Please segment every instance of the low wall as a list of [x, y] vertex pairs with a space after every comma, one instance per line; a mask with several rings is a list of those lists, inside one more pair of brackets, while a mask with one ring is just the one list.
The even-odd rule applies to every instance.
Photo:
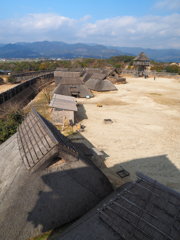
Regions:
[[16, 80], [16, 82], [20, 82], [29, 80], [36, 77], [44, 75], [51, 73], [50, 71], [35, 71], [33, 72], [17, 73], [13, 74], [15, 73], [10, 74], [12, 75], [10, 76]]
[[4, 114], [10, 108], [12, 109], [13, 107], [20, 108], [24, 106], [41, 90], [52, 82], [54, 81], [54, 74], [52, 73], [48, 73], [28, 80], [4, 92], [0, 93], [0, 115]]

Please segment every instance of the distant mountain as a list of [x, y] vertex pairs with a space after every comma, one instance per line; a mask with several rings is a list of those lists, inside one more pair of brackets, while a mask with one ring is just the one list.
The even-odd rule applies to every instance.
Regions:
[[0, 58], [67, 58], [75, 58], [82, 57], [103, 58], [108, 58], [112, 56], [121, 55], [124, 53], [119, 50], [115, 49], [111, 49], [102, 45], [97, 45], [97, 44], [93, 46], [91, 45], [79, 43], [75, 44], [69, 44], [62, 42], [54, 42], [42, 41], [44, 42], [22, 43], [8, 44], [1, 47], [0, 45]]
[[153, 60], [168, 62], [180, 62], [180, 49], [151, 49], [139, 48], [121, 47], [117, 47], [115, 48], [123, 52], [128, 52], [132, 54], [133, 55], [137, 55], [141, 52], [145, 52], [147, 56]]
[[151, 49], [136, 48], [124, 47], [118, 47], [106, 46], [95, 44], [82, 44], [84, 43], [69, 44], [62, 42], [54, 42], [44, 41], [42, 42], [24, 43], [4, 44], [0, 44], [0, 58], [60, 58], [69, 59], [82, 57], [87, 58], [87, 57], [92, 58], [108, 58], [112, 56], [125, 55], [130, 55], [134, 56], [138, 54], [143, 51], [152, 59], [158, 61], [167, 61], [180, 62], [180, 50], [170, 49], [163, 49], [159, 50]]

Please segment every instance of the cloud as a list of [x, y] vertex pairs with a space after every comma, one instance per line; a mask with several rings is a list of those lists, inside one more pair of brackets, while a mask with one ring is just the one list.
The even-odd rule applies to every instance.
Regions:
[[173, 14], [169, 16], [148, 16], [136, 18], [134, 17], [118, 17], [109, 19], [99, 20], [94, 23], [90, 23], [82, 27], [78, 34], [81, 39], [88, 40], [92, 42], [93, 40], [96, 42], [101, 40], [105, 44], [109, 45], [130, 46], [161, 48], [165, 48], [177, 46], [179, 44], [180, 48], [180, 30], [179, 26], [180, 18], [180, 14]]
[[180, 1], [178, 0], [160, 0], [162, 1], [158, 1], [155, 5], [155, 8], [159, 9], [174, 10], [178, 10], [176, 11], [180, 10]]
[[179, 26], [180, 18], [180, 14], [173, 14], [166, 16], [146, 16], [142, 17], [124, 16], [119, 16], [112, 18], [103, 19], [93, 22], [90, 16], [86, 16], [78, 20], [51, 13], [47, 14], [41, 13], [43, 14], [31, 14], [19, 19], [0, 20], [0, 42], [37, 41], [47, 40], [52, 41], [78, 42], [103, 44], [107, 45], [122, 46], [140, 47], [159, 48], [180, 48], [180, 30]]

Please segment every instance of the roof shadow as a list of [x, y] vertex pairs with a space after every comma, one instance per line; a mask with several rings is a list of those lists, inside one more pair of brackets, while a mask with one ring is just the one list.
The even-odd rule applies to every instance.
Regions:
[[[122, 168], [130, 172], [134, 172], [143, 170], [143, 174], [144, 174], [158, 181], [163, 189], [167, 189], [162, 185], [165, 185], [170, 188], [177, 190], [175, 191], [180, 191], [180, 172], [178, 168], [173, 164], [167, 156], [168, 155], [157, 155], [159, 156], [148, 157], [144, 158], [136, 159], [126, 162], [119, 164], [114, 165], [111, 169], [114, 173], [120, 169]], [[54, 230], [48, 238], [50, 240], [56, 239], [61, 239], [61, 232], [66, 229], [62, 229], [58, 230]], [[72, 228], [71, 226], [69, 231], [70, 233], [77, 230], [77, 236], [79, 230], [84, 230], [83, 227], [79, 229], [80, 224], [85, 222], [86, 222], [86, 218], [82, 218], [81, 222], [82, 223], [78, 224], [80, 221], [74, 224]], [[95, 228], [99, 228], [98, 222], [96, 222], [94, 229], [96, 232]], [[131, 174], [130, 173], [130, 177], [133, 178], [137, 179], [137, 177], [136, 177]], [[91, 226], [87, 224], [87, 227], [85, 231], [88, 231], [88, 227]], [[101, 235], [99, 239], [108, 239], [108, 237], [101, 238]], [[96, 205], [95, 209], [99, 208], [99, 204], [98, 207]], [[89, 227], [90, 231], [93, 229]], [[78, 239], [84, 239], [80, 237], [79, 237]], [[100, 231], [97, 230], [98, 234]], [[175, 193], [173, 190], [171, 192]], [[66, 226], [67, 228], [70, 226]], [[126, 239], [128, 238], [123, 238]]]
[[[78, 132], [74, 134], [67, 137], [73, 142], [73, 143], [77, 148], [79, 152], [82, 156], [83, 157], [87, 160], [89, 160], [90, 163], [96, 165], [98, 168], [103, 169], [101, 168], [106, 168], [105, 161], [108, 156], [109, 158], [109, 155], [107, 153], [100, 149], [98, 149], [87, 139], [79, 132]], [[86, 129], [82, 130], [85, 131], [86, 131]]]
[[[34, 207], [28, 214], [27, 218], [27, 222], [31, 222], [34, 227], [38, 229], [41, 228], [44, 233], [58, 227], [71, 222], [84, 214], [102, 200], [108, 194], [112, 191], [107, 179], [100, 175], [99, 170], [94, 167], [86, 165], [83, 167], [65, 169], [68, 167], [64, 165], [59, 171], [51, 172], [49, 173], [45, 172], [41, 177], [44, 186], [43, 191], [39, 191], [37, 200]], [[91, 178], [91, 176], [95, 176]]]
[[156, 156], [137, 159], [132, 160], [118, 164], [117, 164], [110, 168], [115, 174], [122, 168], [129, 172], [130, 174], [130, 179], [137, 179], [135, 174], [138, 170], [139, 171], [148, 176], [169, 187], [178, 191], [180, 191], [180, 171], [171, 161], [168, 157], [168, 156], [164, 154], [165, 155], [158, 155]]

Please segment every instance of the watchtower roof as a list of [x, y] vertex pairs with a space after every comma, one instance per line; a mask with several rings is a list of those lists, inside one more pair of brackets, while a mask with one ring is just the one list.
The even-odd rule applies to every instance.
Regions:
[[141, 52], [138, 56], [134, 58], [134, 61], [149, 61], [149, 59], [145, 54], [144, 52]]

